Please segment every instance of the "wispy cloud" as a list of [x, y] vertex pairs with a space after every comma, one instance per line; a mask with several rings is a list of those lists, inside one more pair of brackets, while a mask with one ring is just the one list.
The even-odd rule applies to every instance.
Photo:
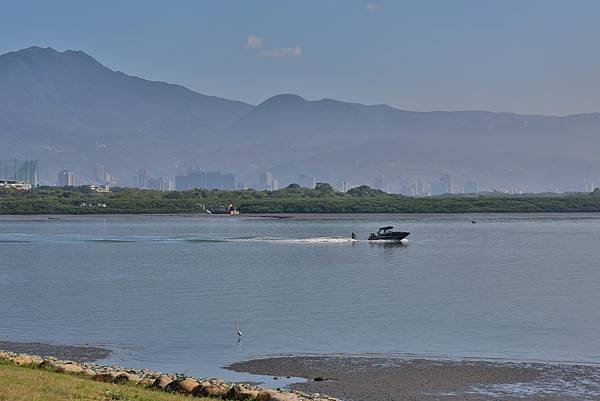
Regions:
[[376, 11], [378, 7], [376, 4], [372, 3], [367, 3], [366, 7], [367, 11], [372, 12]]
[[255, 35], [250, 35], [246, 40], [244, 47], [251, 49], [259, 49], [262, 47], [263, 43], [263, 38], [259, 37]]
[[290, 47], [270, 49], [265, 49], [260, 52], [261, 56], [268, 58], [275, 58], [294, 57], [298, 57], [302, 55], [302, 50], [300, 45], [295, 45], [297, 46]]

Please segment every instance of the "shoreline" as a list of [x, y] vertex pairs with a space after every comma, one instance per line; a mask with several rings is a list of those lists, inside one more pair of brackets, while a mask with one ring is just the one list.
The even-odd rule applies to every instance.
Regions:
[[[44, 343], [22, 343], [5, 341], [0, 343], [0, 364], [7, 363], [19, 367], [45, 370], [68, 375], [73, 375], [90, 380], [107, 383], [136, 385], [145, 388], [203, 398], [212, 398], [239, 401], [257, 400], [264, 401], [340, 401], [334, 398], [321, 394], [307, 394], [299, 391], [279, 388], [273, 389], [247, 382], [227, 382], [219, 378], [202, 378], [194, 377], [183, 374], [160, 372], [148, 369], [135, 369], [118, 366], [97, 364], [90, 362], [110, 355], [110, 350], [96, 347], [55, 345]], [[48, 354], [65, 356], [69, 355], [72, 359], [62, 359]], [[27, 351], [46, 351], [45, 353], [33, 354]], [[5, 350], [10, 348], [18, 352]]]
[[166, 213], [38, 213], [6, 214], [0, 213], [0, 220], [28, 219], [35, 220], [56, 220], [76, 218], [112, 218], [135, 217], [183, 217], [227, 219], [263, 219], [270, 220], [307, 219], [355, 219], [359, 217], [387, 217], [400, 216], [412, 218], [427, 217], [433, 218], [475, 216], [491, 216], [498, 217], [515, 216], [515, 218], [525, 218], [529, 215], [538, 218], [564, 218], [587, 219], [600, 219], [600, 210], [598, 211], [480, 211], [448, 212], [326, 212], [291, 212], [269, 213], [245, 213], [233, 216], [218, 214], [211, 214], [192, 212]]
[[319, 392], [350, 401], [377, 401], [381, 400], [396, 401], [446, 401], [469, 400], [475, 401], [495, 399], [528, 401], [541, 400], [563, 400], [576, 401], [600, 398], [600, 365], [570, 363], [518, 362], [471, 359], [458, 360], [369, 356], [289, 356], [255, 359], [232, 364], [228, 368], [235, 371], [266, 375], [289, 375], [307, 378], [307, 382], [291, 384], [290, 389], [305, 392]]
[[20, 354], [29, 354], [43, 356], [48, 356], [63, 360], [68, 360], [80, 363], [92, 362], [108, 358], [113, 351], [103, 347], [84, 345], [61, 345], [38, 342], [26, 342], [0, 341], [0, 351], [10, 352]]
[[580, 401], [600, 398], [600, 364], [569, 362], [516, 361], [472, 358], [451, 359], [413, 356], [351, 355], [346, 354], [268, 357], [237, 362], [224, 368], [231, 371], [272, 377], [276, 380], [291, 377], [306, 379], [275, 390], [247, 382], [229, 382], [216, 378], [198, 378], [180, 374], [159, 372], [147, 369], [136, 369], [92, 363], [109, 357], [112, 351], [102, 347], [58, 345], [35, 342], [20, 342], [0, 341], [0, 359], [19, 365], [42, 368], [64, 373], [78, 375], [92, 380], [116, 383], [129, 383], [195, 395], [209, 395], [227, 399], [240, 399], [240, 393], [256, 398], [260, 392], [268, 400], [297, 401], [301, 400], [324, 401], [381, 401], [456, 401], [511, 400], [532, 401], [543, 400]]

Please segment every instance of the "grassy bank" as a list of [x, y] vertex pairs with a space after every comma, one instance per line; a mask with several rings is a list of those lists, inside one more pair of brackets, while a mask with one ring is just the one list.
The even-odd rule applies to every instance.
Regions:
[[[85, 378], [58, 373], [47, 370], [16, 366], [9, 362], [0, 361], [0, 401], [131, 401], [177, 401], [190, 400], [190, 396], [177, 395], [148, 389], [130, 384], [116, 384], [97, 382]], [[193, 398], [196, 400], [209, 401], [211, 398]]]
[[293, 186], [275, 191], [246, 190], [242, 191], [196, 190], [173, 192], [116, 188], [113, 192], [106, 194], [92, 193], [88, 187], [41, 188], [30, 191], [0, 191], [0, 214], [139, 214], [162, 213], [200, 213], [207, 209], [212, 210], [234, 203], [242, 213], [481, 213], [490, 212], [505, 213], [536, 212], [600, 212], [600, 190], [587, 194], [518, 195], [492, 194], [465, 196], [458, 195], [418, 198], [391, 194], [365, 187], [354, 188], [345, 193], [336, 192], [327, 184], [318, 184], [316, 188], [310, 189]]

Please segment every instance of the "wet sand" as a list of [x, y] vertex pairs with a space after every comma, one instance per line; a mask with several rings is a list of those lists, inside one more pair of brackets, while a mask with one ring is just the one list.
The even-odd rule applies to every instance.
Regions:
[[231, 370], [264, 375], [305, 377], [309, 380], [305, 383], [292, 384], [293, 389], [309, 393], [319, 392], [345, 400], [360, 401], [414, 401], [499, 400], [600, 400], [600, 366], [574, 365], [559, 365], [536, 363], [519, 363], [476, 361], [460, 361], [367, 357], [321, 356], [317, 357], [279, 357], [254, 360], [236, 363], [230, 366]]
[[23, 353], [42, 356], [51, 356], [59, 359], [68, 360], [76, 362], [91, 362], [106, 358], [110, 355], [111, 351], [100, 347], [82, 346], [77, 346], [55, 345], [51, 344], [34, 342], [30, 343], [3, 341], [0, 341], [0, 350], [18, 353]]

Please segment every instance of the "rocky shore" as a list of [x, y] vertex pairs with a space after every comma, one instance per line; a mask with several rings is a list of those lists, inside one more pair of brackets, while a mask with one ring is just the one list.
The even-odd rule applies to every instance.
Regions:
[[210, 397], [228, 400], [291, 401], [339, 401], [333, 398], [319, 394], [307, 394], [302, 392], [279, 389], [268, 389], [244, 383], [228, 383], [220, 379], [212, 378], [198, 378], [172, 374], [168, 374], [144, 369], [131, 369], [115, 366], [106, 366], [93, 363], [59, 359], [53, 356], [41, 356], [0, 350], [0, 360], [8, 361], [16, 365], [50, 370], [66, 374], [76, 375], [97, 381], [121, 384], [130, 383], [159, 390], [184, 394], [199, 397]]

